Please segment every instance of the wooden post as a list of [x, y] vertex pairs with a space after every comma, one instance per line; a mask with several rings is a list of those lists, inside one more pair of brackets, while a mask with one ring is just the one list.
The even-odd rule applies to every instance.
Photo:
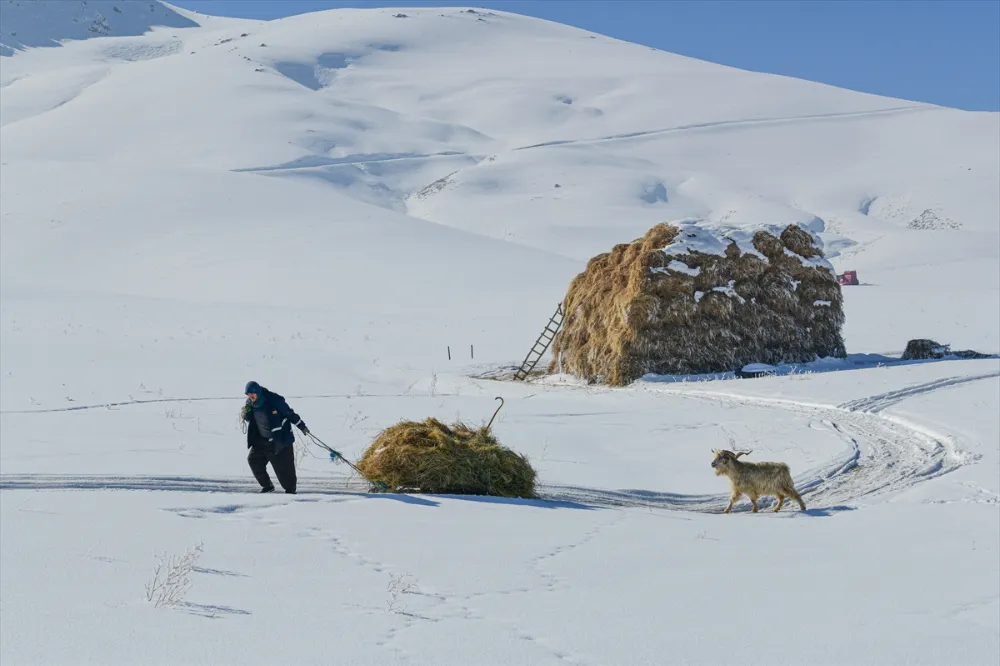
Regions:
[[449, 345], [447, 348], [448, 358], [448, 360], [451, 360], [450, 347]]
[[474, 359], [474, 345], [471, 345], [470, 343], [470, 358]]

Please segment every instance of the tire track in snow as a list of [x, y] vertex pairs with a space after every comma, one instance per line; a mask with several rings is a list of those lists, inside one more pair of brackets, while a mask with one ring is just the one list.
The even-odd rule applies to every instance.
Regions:
[[[938, 477], [976, 460], [978, 456], [961, 451], [946, 437], [897, 417], [888, 418], [878, 413], [903, 399], [951, 386], [1000, 376], [999, 371], [968, 377], [955, 377], [926, 383], [833, 406], [785, 399], [757, 397], [697, 390], [651, 389], [676, 396], [722, 404], [779, 409], [804, 415], [818, 420], [839, 436], [846, 445], [845, 450], [827, 462], [795, 478], [796, 486], [808, 506], [807, 513], [824, 515], [853, 508], [845, 504], [864, 498], [902, 490], [922, 481]], [[640, 490], [608, 490], [570, 486], [544, 486], [544, 495], [550, 499], [608, 506], [641, 507], [713, 513], [721, 513], [728, 502], [729, 493], [710, 495], [688, 495]], [[749, 503], [744, 497], [732, 511], [750, 511]], [[774, 499], [766, 498], [758, 502], [762, 509], [774, 505]]]
[[[906, 398], [965, 383], [999, 377], [1000, 370], [975, 376], [946, 378], [880, 394], [834, 406], [777, 398], [757, 397], [709, 391], [663, 388], [647, 389], [676, 396], [719, 404], [769, 408], [802, 414], [823, 423], [845, 443], [845, 449], [830, 460], [794, 479], [812, 515], [851, 509], [845, 503], [900, 490], [947, 473], [979, 458], [956, 448], [949, 438], [897, 417], [881, 416], [880, 411]], [[165, 476], [0, 474], [0, 490], [112, 490], [238, 493], [253, 492], [256, 488], [250, 479], [225, 477], [215, 478]], [[540, 500], [604, 507], [638, 507], [720, 514], [728, 501], [728, 493], [693, 495], [633, 489], [604, 489], [541, 483], [536, 490]], [[356, 477], [325, 476], [299, 478], [299, 493], [367, 496], [367, 482]], [[434, 504], [433, 500], [413, 494], [373, 494], [405, 501]], [[743, 499], [733, 511], [749, 511], [749, 502]], [[758, 502], [763, 510], [774, 503], [770, 497]]]
[[1000, 377], [1000, 370], [978, 375], [950, 377], [911, 386], [868, 397], [842, 403], [839, 408], [854, 412], [879, 413], [907, 398], [930, 392], [938, 389], [996, 377]]
[[937, 108], [924, 105], [912, 105], [908, 106], [866, 111], [814, 114], [767, 118], [728, 120], [689, 124], [652, 130], [630, 132], [585, 139], [554, 140], [515, 148], [512, 151], [518, 151], [567, 145], [580, 145], [615, 141], [696, 130], [726, 127], [737, 127], [802, 122], [818, 120], [850, 118], [883, 115], [892, 115], [908, 112], [933, 110]]

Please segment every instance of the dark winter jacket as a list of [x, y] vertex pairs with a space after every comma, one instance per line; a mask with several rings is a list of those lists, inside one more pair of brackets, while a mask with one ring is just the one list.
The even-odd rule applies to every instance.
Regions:
[[304, 431], [306, 423], [290, 408], [284, 397], [265, 388], [261, 388], [257, 406], [248, 399], [244, 409], [244, 420], [248, 422], [247, 435], [247, 446], [260, 445], [267, 442], [274, 446], [274, 452], [278, 453], [295, 442], [291, 426], [295, 425]]

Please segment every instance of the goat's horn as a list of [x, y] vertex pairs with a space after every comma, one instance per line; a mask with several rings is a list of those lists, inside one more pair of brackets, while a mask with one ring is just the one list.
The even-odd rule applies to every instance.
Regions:
[[751, 453], [753, 451], [751, 450], [747, 451], [745, 451], [737, 452], [735, 455], [736, 459], [743, 455], [747, 455]]

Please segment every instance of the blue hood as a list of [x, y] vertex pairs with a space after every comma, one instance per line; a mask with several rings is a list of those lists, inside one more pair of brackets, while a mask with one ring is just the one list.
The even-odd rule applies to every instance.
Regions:
[[259, 407], [262, 405], [264, 397], [264, 389], [256, 381], [251, 381], [246, 384], [244, 394], [253, 393], [257, 395], [257, 400], [253, 402], [253, 407]]

